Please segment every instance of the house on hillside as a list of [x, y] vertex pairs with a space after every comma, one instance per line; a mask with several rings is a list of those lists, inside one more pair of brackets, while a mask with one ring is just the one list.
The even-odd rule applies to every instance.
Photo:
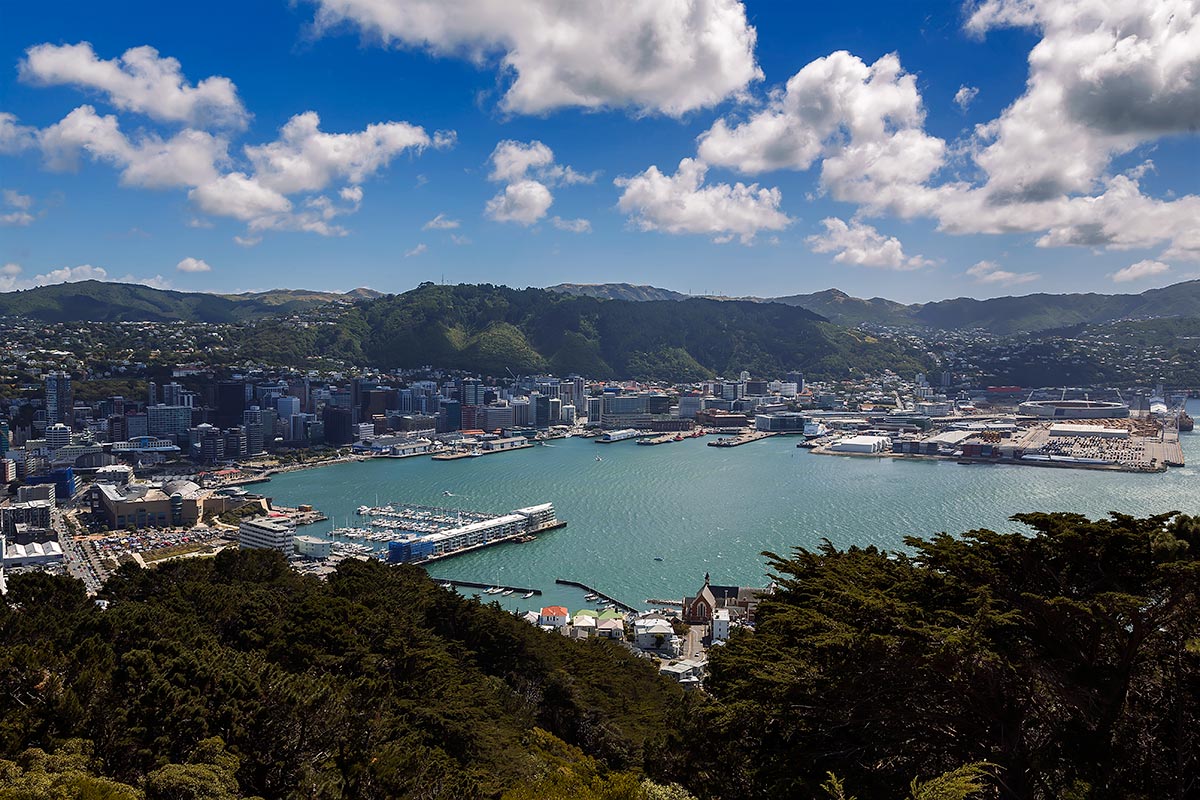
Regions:
[[541, 608], [538, 625], [546, 627], [560, 628], [569, 624], [569, 614], [566, 608], [561, 606], [550, 606]]

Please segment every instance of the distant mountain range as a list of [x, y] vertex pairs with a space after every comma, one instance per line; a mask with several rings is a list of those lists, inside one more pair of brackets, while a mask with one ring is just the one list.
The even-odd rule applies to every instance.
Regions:
[[604, 300], [534, 289], [516, 290], [501, 286], [424, 284], [415, 290], [357, 304], [348, 311], [344, 328], [357, 334], [367, 362], [383, 367], [415, 367], [430, 364], [496, 375], [529, 373], [550, 370], [561, 375], [575, 373], [604, 378], [655, 378], [690, 380], [748, 370], [757, 375], [777, 375], [788, 370], [802, 370], [814, 377], [837, 377], [877, 372], [885, 368], [915, 372], [924, 366], [922, 355], [906, 347], [833, 324], [802, 308], [780, 304], [690, 299], [681, 302]]
[[262, 292], [223, 295], [198, 292], [185, 292], [156, 289], [141, 285], [89, 280], [38, 287], [29, 290], [0, 293], [0, 316], [18, 316], [50, 322], [87, 321], [181, 321], [218, 323], [243, 321], [303, 311], [332, 303], [346, 303], [381, 296], [377, 291], [360, 288], [344, 294], [303, 290], [279, 289]]
[[[424, 284], [403, 294], [383, 295], [364, 288], [345, 294], [285, 290], [233, 295], [165, 291], [138, 285], [86, 281], [0, 294], [0, 314], [56, 322], [173, 321], [222, 323], [255, 321], [237, 339], [239, 358], [295, 365], [313, 359], [348, 361], [386, 368], [432, 365], [499, 376], [548, 370], [607, 378], [694, 379], [749, 370], [762, 376], [800, 369], [813, 376], [838, 377], [890, 368], [917, 371], [925, 367], [923, 356], [912, 349], [834, 324], [805, 308], [776, 303], [721, 301], [701, 298], [651, 301], [605, 300], [537, 289], [515, 290], [504, 286]], [[297, 328], [283, 317], [320, 307], [336, 309], [335, 324]]]
[[[979, 328], [1000, 335], [1030, 333], [1088, 323], [1099, 323], [1125, 319], [1180, 317], [1200, 317], [1200, 279], [1135, 294], [1039, 294], [982, 300], [963, 298], [909, 305], [881, 298], [860, 299], [835, 289], [815, 293], [769, 298], [746, 297], [737, 299], [800, 306], [838, 324], [850, 326], [862, 324], [956, 330]], [[608, 299], [635, 300], [684, 300], [690, 296], [661, 288], [620, 283], [606, 284], [559, 284], [548, 289], [574, 295]]]

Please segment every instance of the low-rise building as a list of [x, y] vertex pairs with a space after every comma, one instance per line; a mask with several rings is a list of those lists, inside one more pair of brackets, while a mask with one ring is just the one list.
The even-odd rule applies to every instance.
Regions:
[[838, 440], [829, 445], [827, 449], [831, 452], [862, 454], [873, 454], [885, 452], [890, 448], [891, 442], [890, 437], [873, 435], [857, 435]]
[[728, 608], [718, 608], [713, 611], [711, 622], [711, 631], [710, 635], [713, 642], [722, 642], [728, 640], [730, 633], [731, 614]]
[[294, 537], [294, 545], [296, 553], [307, 558], [318, 559], [328, 559], [332, 553], [332, 541], [312, 536], [302, 535]]
[[565, 626], [569, 623], [569, 614], [566, 608], [562, 606], [550, 606], [541, 608], [538, 625], [557, 628]]
[[255, 519], [245, 519], [240, 522], [239, 529], [239, 548], [244, 549], [273, 549], [285, 554], [291, 554], [294, 549], [294, 537], [292, 529], [267, 520]]

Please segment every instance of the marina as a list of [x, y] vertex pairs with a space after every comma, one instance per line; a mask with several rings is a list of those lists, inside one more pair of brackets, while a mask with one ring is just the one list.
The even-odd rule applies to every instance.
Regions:
[[618, 610], [626, 612], [635, 612], [638, 610], [633, 606], [622, 602], [584, 583], [566, 579], [556, 578], [554, 583], [561, 586], [568, 586], [588, 592], [584, 599], [590, 601], [600, 600], [608, 604]]
[[[1098, 517], [1113, 511], [1140, 516], [1172, 509], [1200, 515], [1200, 493], [1195, 491], [1200, 460], [1200, 433], [1183, 433], [1178, 437], [1188, 466], [1157, 473], [1130, 473], [1111, 470], [1027, 469], [1018, 464], [963, 467], [953, 459], [819, 457], [796, 447], [797, 437], [772, 437], [751, 447], [707, 448], [707, 439], [686, 439], [669, 447], [591, 447], [587, 437], [574, 437], [526, 450], [507, 459], [471, 459], [449, 470], [431, 467], [424, 459], [372, 460], [274, 476], [266, 493], [283, 505], [311, 504], [335, 521], [305, 527], [309, 534], [350, 524], [373, 530], [354, 514], [360, 504], [386, 505], [381, 498], [396, 498], [431, 507], [450, 505], [481, 514], [553, 500], [557, 516], [570, 521], [570, 536], [543, 535], [519, 546], [481, 548], [439, 562], [435, 572], [442, 580], [501, 576], [503, 584], [538, 587], [545, 595], [526, 601], [516, 594], [501, 599], [506, 606], [526, 610], [536, 603], [581, 605], [585, 591], [553, 583], [563, 575], [627, 600], [684, 597], [707, 570], [729, 582], [756, 585], [765, 572], [764, 550], [785, 554], [794, 546], [817, 547], [826, 538], [840, 548], [854, 545], [904, 549], [904, 537], [985, 528], [1000, 531], [1024, 530], [1008, 517], [1032, 511], [1064, 511]], [[388, 542], [357, 539], [380, 553]], [[1200, 413], [1200, 401], [1190, 401], [1189, 413]]]

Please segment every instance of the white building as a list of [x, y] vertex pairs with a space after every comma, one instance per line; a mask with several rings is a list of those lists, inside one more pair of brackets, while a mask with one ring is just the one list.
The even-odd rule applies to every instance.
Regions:
[[1096, 425], [1061, 423], [1055, 423], [1050, 426], [1049, 435], [1053, 437], [1088, 437], [1126, 439], [1130, 438], [1130, 431], [1125, 428], [1111, 428], [1100, 425]]
[[332, 553], [332, 541], [312, 536], [302, 535], [294, 538], [295, 553], [305, 557], [316, 559], [328, 559]]
[[664, 650], [670, 652], [675, 650], [672, 640], [678, 639], [671, 625], [667, 620], [660, 618], [637, 619], [634, 623], [635, 646], [643, 650]]
[[48, 450], [56, 451], [69, 445], [71, 440], [71, 428], [64, 424], [58, 423], [48, 426], [45, 430], [45, 439]]
[[845, 438], [831, 444], [827, 449], [831, 452], [865, 454], [871, 454], [884, 452], [890, 448], [890, 440], [887, 436], [869, 435], [858, 435]]
[[239, 546], [243, 549], [272, 549], [280, 551], [286, 555], [292, 553], [294, 549], [294, 535], [291, 529], [267, 520], [248, 519], [240, 521], [239, 530]]
[[730, 633], [730, 614], [728, 609], [724, 608], [718, 608], [714, 610], [711, 622], [711, 638], [713, 642], [724, 641], [728, 640]]

